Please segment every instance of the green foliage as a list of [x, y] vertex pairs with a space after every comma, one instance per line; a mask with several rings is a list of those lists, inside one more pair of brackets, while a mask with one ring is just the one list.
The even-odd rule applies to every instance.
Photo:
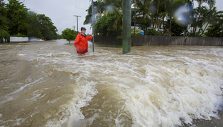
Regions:
[[205, 34], [207, 35], [205, 36], [216, 37], [223, 37], [223, 11], [221, 11], [217, 13], [216, 16], [217, 20], [214, 22], [211, 23], [213, 24], [210, 24], [210, 26]]
[[142, 30], [141, 30], [136, 27], [135, 29], [133, 28], [131, 28], [131, 34], [132, 36], [136, 35], [137, 36], [141, 36], [141, 34], [140, 34]]
[[170, 35], [175, 36], [183, 36], [183, 34], [186, 30], [187, 32], [187, 27], [178, 25], [176, 22], [172, 22], [171, 25], [172, 25], [171, 32], [172, 34]]
[[[207, 32], [208, 31], [216, 32], [220, 33], [221, 25], [221, 19], [217, 15], [217, 11], [215, 5], [215, 0], [134, 0], [133, 3], [134, 7], [132, 10], [132, 22], [141, 29], [145, 31], [145, 34], [154, 35], [184, 36], [186, 35], [193, 36], [214, 36]], [[115, 34], [120, 35], [122, 18], [121, 4], [121, 0], [97, 0], [94, 4], [97, 8], [97, 13], [101, 18], [97, 22], [95, 26], [95, 30], [97, 34], [106, 36], [107, 35]], [[192, 23], [185, 26], [181, 26], [175, 23], [175, 19], [173, 16], [176, 10], [180, 7], [187, 5], [185, 4], [193, 6], [193, 13], [190, 18], [194, 21]], [[88, 10], [88, 14], [86, 17], [85, 23], [91, 23], [91, 5]], [[114, 10], [112, 13], [107, 12], [106, 8], [108, 5], [112, 5]], [[198, 3], [198, 7], [195, 8], [193, 5], [196, 1]], [[118, 25], [114, 24], [118, 22]], [[214, 35], [219, 36], [221, 35]]]
[[[111, 13], [119, 11], [122, 9], [122, 1], [120, 0], [96, 0], [98, 1], [94, 1], [93, 4], [95, 12], [96, 13], [100, 15], [104, 14], [105, 13]], [[84, 23], [84, 24], [88, 24], [92, 23], [92, 6], [91, 4], [87, 11], [89, 13], [86, 16]]]
[[62, 31], [62, 35], [61, 35], [63, 39], [65, 39], [69, 41], [70, 44], [70, 41], [75, 39], [78, 33], [78, 32], [68, 28]]
[[160, 35], [162, 34], [158, 31], [154, 29], [149, 29], [144, 33], [147, 35]]
[[10, 36], [14, 36], [23, 37], [27, 36], [30, 37], [35, 37], [40, 38], [46, 40], [57, 39], [57, 30], [53, 23], [52, 23], [51, 19], [43, 14], [37, 14], [34, 12], [28, 11], [28, 10], [22, 3], [17, 0], [8, 0], [8, 4], [5, 5], [4, 1], [0, 0], [0, 42], [3, 42], [5, 38], [5, 40], [9, 41]]
[[193, 23], [191, 24], [191, 28], [190, 35], [195, 36], [204, 36], [204, 34], [207, 29], [209, 24], [216, 21], [216, 9], [215, 7], [211, 9], [208, 9], [207, 7], [201, 6], [203, 7], [199, 7], [195, 9], [194, 10], [194, 15], [195, 15], [193, 19]]
[[182, 36], [185, 34], [183, 33], [187, 31], [187, 28], [188, 27], [179, 25], [174, 21], [171, 22], [170, 20], [167, 20], [166, 24], [165, 24], [164, 28], [168, 28], [166, 29], [171, 28], [170, 35], [173, 36]]
[[28, 22], [27, 31], [27, 35], [28, 37], [32, 37], [43, 38], [43, 36], [40, 27], [41, 29], [41, 23], [40, 23], [38, 18], [38, 14], [37, 14], [34, 12], [28, 12]]
[[46, 40], [58, 39], [57, 38], [57, 32], [56, 34], [57, 30], [55, 26], [54, 26], [50, 18], [46, 16], [43, 14], [37, 14], [34, 12], [28, 12], [27, 27], [27, 36], [30, 37], [35, 37], [40, 38]]
[[58, 34], [57, 35], [57, 39], [63, 39], [62, 35]]
[[47, 40], [57, 39], [57, 29], [53, 24], [50, 18], [46, 16], [43, 14], [38, 14], [37, 16], [39, 24], [40, 24], [40, 30], [42, 35], [42, 39]]
[[[100, 13], [100, 14], [104, 12], [105, 10], [105, 6], [104, 2], [103, 2], [99, 0], [100, 1], [95, 1], [94, 3], [94, 7], [96, 7], [96, 12], [94, 13]], [[88, 24], [92, 23], [92, 5], [90, 5], [90, 6], [87, 11], [88, 11], [88, 15], [87, 13], [84, 23], [84, 24]]]
[[10, 36], [8, 32], [8, 25], [7, 21], [8, 23], [7, 15], [7, 11], [5, 7], [4, 1], [2, 0], [0, 0], [0, 13], [1, 11], [0, 16], [0, 42], [3, 42], [3, 38], [8, 38]]
[[113, 35], [120, 35], [121, 33], [122, 26], [119, 24], [122, 24], [122, 16], [120, 14], [114, 13], [111, 13], [107, 14], [101, 17], [95, 25], [95, 27], [94, 25], [95, 31], [96, 33], [104, 36]]
[[7, 12], [7, 16], [9, 23], [9, 31], [10, 35], [15, 35], [19, 33], [25, 35], [27, 34], [27, 9], [22, 3], [17, 0], [9, 0], [7, 6], [6, 4]]
[[[120, 0], [98, 0], [94, 2], [94, 8], [96, 8], [96, 12], [99, 18], [94, 26], [96, 34], [102, 35], [104, 36], [113, 35], [111, 36], [116, 36], [121, 34], [121, 30], [122, 26], [121, 27], [122, 21], [122, 17], [121, 6], [122, 1]], [[90, 6], [88, 10], [88, 14], [85, 19], [85, 22], [83, 23], [87, 24], [92, 23], [92, 6]]]

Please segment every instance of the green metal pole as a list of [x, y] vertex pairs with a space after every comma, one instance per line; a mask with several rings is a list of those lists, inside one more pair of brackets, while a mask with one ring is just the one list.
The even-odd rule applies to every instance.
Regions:
[[[93, 52], [95, 51], [94, 44], [95, 39], [94, 38], [94, 26], [95, 24], [92, 20], [92, 36], [93, 36], [92, 40], [92, 44]], [[94, 11], [94, 5], [93, 0], [91, 1], [92, 3], [92, 19], [93, 21]]]
[[129, 52], [130, 52], [131, 44], [131, 0], [122, 0], [123, 16], [122, 32], [122, 37], [123, 41], [122, 39], [123, 54], [125, 54]]

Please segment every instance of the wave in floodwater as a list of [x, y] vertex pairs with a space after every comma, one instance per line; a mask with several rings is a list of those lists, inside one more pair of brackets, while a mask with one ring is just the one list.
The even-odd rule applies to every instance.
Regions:
[[72, 47], [51, 42], [52, 43], [44, 43], [27, 45], [17, 54], [20, 58], [35, 62], [40, 65], [53, 67], [53, 69], [61, 72], [68, 73], [76, 76], [70, 76], [73, 82], [73, 96], [64, 105], [60, 107], [60, 113], [59, 117], [52, 117], [47, 120], [45, 126], [101, 126], [114, 126], [118, 127], [122, 126], [145, 127], [166, 127], [181, 126], [185, 124], [193, 124], [193, 119], [202, 119], [209, 120], [213, 117], [218, 117], [218, 111], [222, 103], [223, 87], [223, 49], [220, 47], [189, 47], [185, 46], [153, 47], [134, 47], [131, 53], [124, 55], [121, 54], [121, 49], [115, 48], [96, 47], [96, 52], [82, 57], [77, 57], [74, 52]]

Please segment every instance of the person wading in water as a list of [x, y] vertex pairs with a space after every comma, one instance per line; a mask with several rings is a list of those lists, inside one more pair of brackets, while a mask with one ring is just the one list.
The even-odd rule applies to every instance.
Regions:
[[79, 32], [74, 42], [74, 47], [76, 47], [76, 50], [78, 55], [82, 55], [88, 52], [88, 41], [92, 40], [92, 36], [91, 35], [87, 35], [85, 34], [86, 32], [86, 28], [82, 27], [81, 28], [81, 32]]

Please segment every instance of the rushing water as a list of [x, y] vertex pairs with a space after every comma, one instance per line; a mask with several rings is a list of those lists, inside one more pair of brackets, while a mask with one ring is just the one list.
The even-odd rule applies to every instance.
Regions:
[[78, 57], [74, 52], [72, 46], [64, 45], [64, 41], [57, 41], [55, 42], [42, 42], [26, 44], [0, 45], [0, 103], [0, 126], [7, 127], [19, 126], [20, 127], [37, 127], [41, 126], [52, 127], [82, 127], [86, 126], [99, 127], [165, 127], [182, 126], [185, 124], [189, 124], [193, 125], [193, 119], [199, 119], [210, 120], [214, 117], [218, 118], [218, 111], [223, 101], [222, 97], [223, 93], [223, 47], [206, 47], [172, 46], [160, 47], [156, 46], [150, 47], [134, 47], [130, 53], [122, 56], [120, 48], [96, 47], [96, 53], [85, 56]]

